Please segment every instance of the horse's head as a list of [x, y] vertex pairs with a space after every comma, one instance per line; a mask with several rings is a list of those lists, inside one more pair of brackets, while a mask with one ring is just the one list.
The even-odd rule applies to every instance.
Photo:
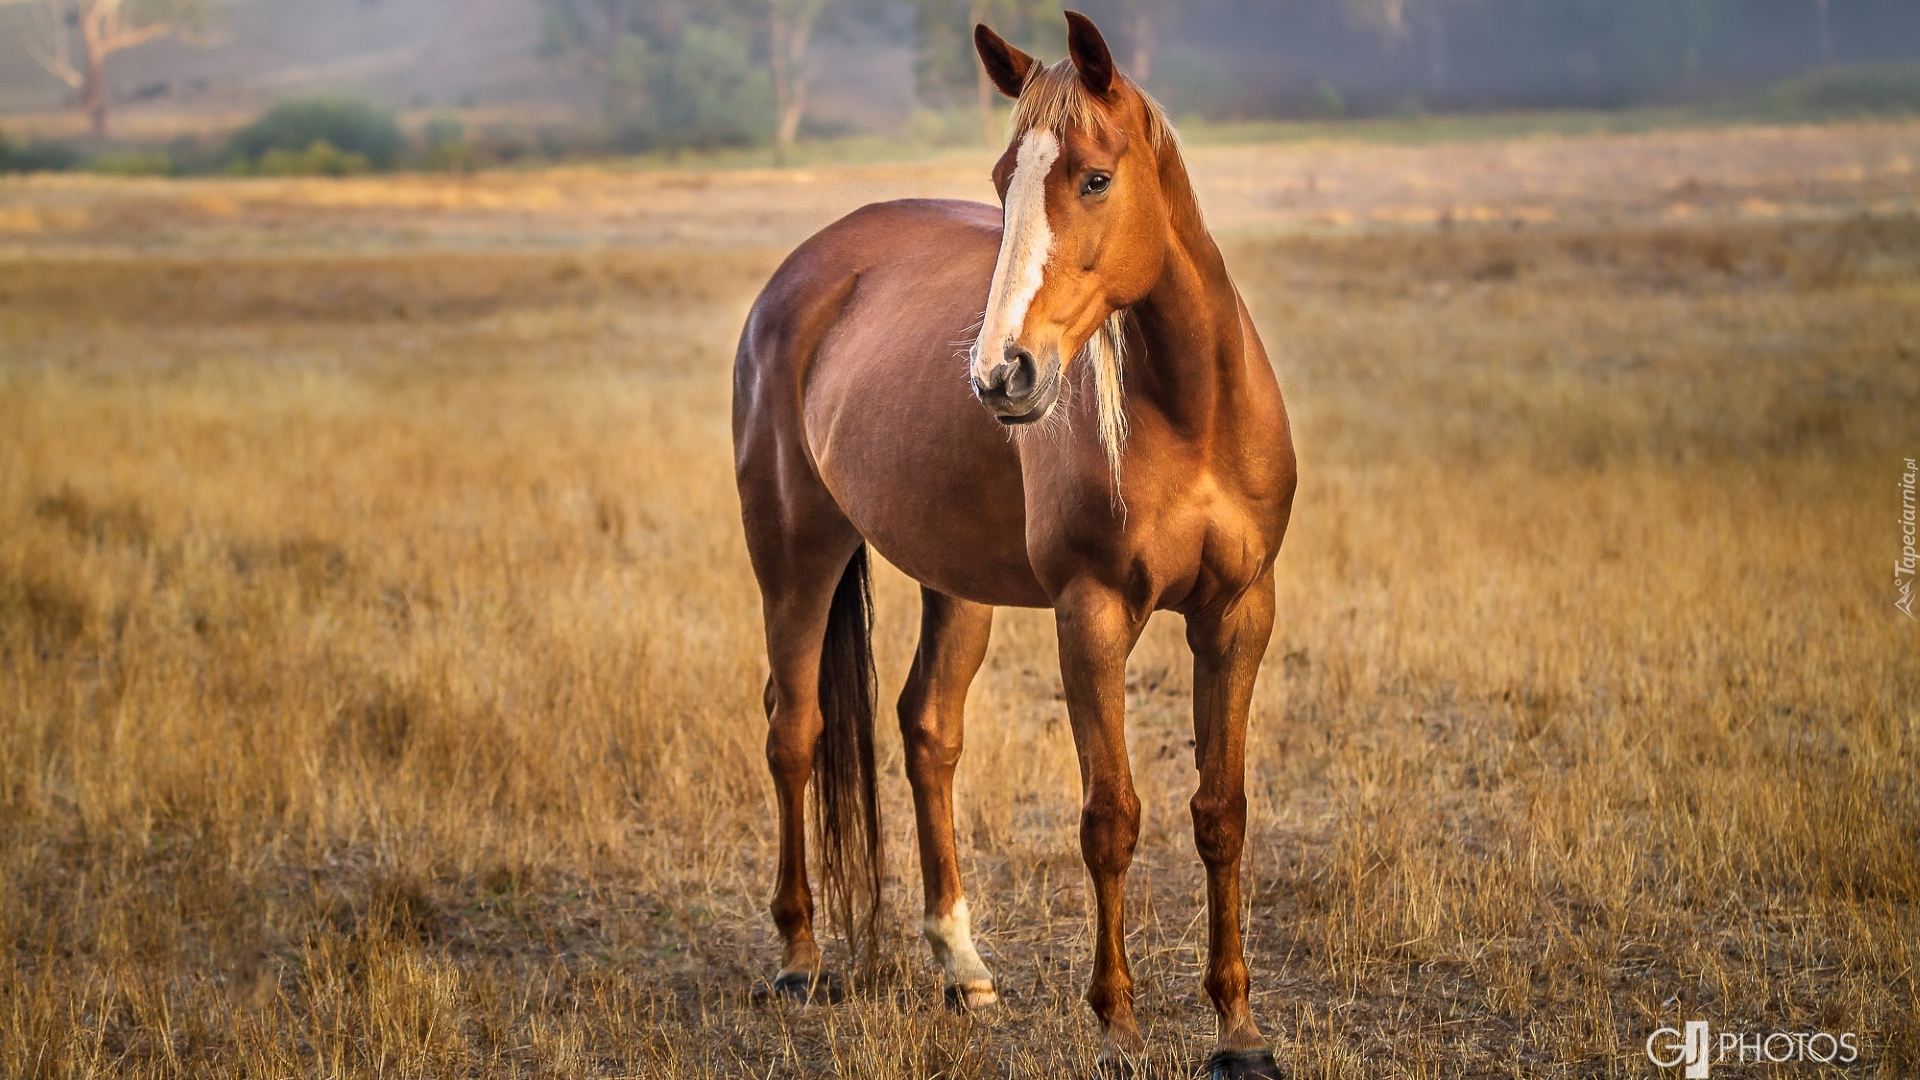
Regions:
[[1116, 315], [1145, 297], [1160, 277], [1167, 250], [1167, 206], [1161, 191], [1159, 161], [1173, 146], [1173, 135], [1159, 107], [1117, 70], [1101, 34], [1085, 16], [1068, 12], [1069, 57], [1048, 67], [1012, 46], [983, 24], [975, 27], [975, 45], [988, 75], [1003, 93], [1016, 99], [1010, 144], [994, 168], [993, 180], [1003, 202], [1004, 231], [981, 329], [972, 351], [970, 374], [975, 395], [1002, 424], [1026, 424], [1046, 419], [1056, 403], [1067, 366], [1085, 354], [1097, 366], [1101, 435], [1117, 465], [1118, 441], [1124, 434], [1119, 397], [1119, 346], [1124, 337]]

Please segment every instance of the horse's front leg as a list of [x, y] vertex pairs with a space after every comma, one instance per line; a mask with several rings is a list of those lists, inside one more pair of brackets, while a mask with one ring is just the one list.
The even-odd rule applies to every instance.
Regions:
[[1103, 1064], [1125, 1065], [1145, 1051], [1133, 1010], [1131, 975], [1125, 951], [1124, 883], [1139, 833], [1140, 805], [1132, 782], [1124, 729], [1126, 660], [1146, 620], [1130, 612], [1119, 594], [1101, 585], [1075, 585], [1058, 597], [1056, 611], [1062, 678], [1080, 767], [1083, 796], [1080, 835], [1083, 857], [1091, 878], [1097, 909], [1096, 943], [1088, 1001], [1102, 1024], [1103, 1041], [1099, 1057]]
[[1245, 832], [1247, 802], [1244, 785], [1245, 744], [1252, 689], [1270, 636], [1274, 614], [1273, 576], [1270, 570], [1223, 610], [1198, 612], [1187, 620], [1187, 637], [1194, 656], [1194, 726], [1198, 788], [1190, 803], [1196, 847], [1206, 869], [1209, 924], [1209, 953], [1204, 985], [1218, 1012], [1218, 1035], [1208, 1072], [1216, 1080], [1278, 1076], [1272, 1055], [1252, 1016], [1240, 922], [1240, 863]]

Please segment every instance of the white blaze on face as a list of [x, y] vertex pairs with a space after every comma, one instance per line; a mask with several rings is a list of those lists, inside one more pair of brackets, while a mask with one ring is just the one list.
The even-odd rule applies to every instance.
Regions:
[[1021, 332], [1029, 306], [1041, 285], [1053, 239], [1046, 211], [1046, 179], [1061, 150], [1057, 136], [1052, 131], [1036, 129], [1023, 136], [1005, 200], [1002, 239], [982, 326], [973, 351], [973, 376], [982, 378], [1005, 360], [1005, 346]]

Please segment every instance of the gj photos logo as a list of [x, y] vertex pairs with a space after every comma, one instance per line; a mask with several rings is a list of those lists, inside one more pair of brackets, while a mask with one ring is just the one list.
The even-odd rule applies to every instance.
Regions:
[[1685, 1021], [1684, 1031], [1665, 1026], [1654, 1031], [1646, 1040], [1646, 1053], [1651, 1062], [1662, 1069], [1683, 1066], [1686, 1080], [1708, 1080], [1713, 1065], [1804, 1062], [1847, 1065], [1858, 1059], [1858, 1039], [1856, 1033], [1802, 1032], [1720, 1032], [1716, 1039], [1707, 1020]]

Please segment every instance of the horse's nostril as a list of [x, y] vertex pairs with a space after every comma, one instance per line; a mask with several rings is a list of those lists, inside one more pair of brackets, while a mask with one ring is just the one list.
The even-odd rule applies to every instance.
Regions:
[[1033, 390], [1037, 382], [1037, 366], [1032, 354], [1023, 349], [1012, 349], [1009, 353], [1009, 363], [1002, 368], [1007, 373], [999, 380], [1010, 398], [1019, 399], [1027, 397]]

